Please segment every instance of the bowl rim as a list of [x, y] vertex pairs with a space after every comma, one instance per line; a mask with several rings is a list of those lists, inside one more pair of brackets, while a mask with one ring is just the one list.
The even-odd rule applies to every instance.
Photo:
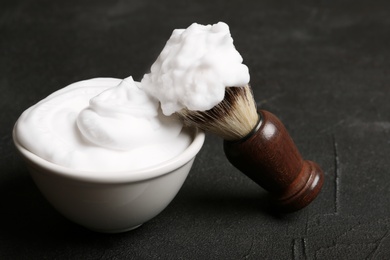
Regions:
[[45, 174], [54, 174], [63, 178], [93, 183], [122, 183], [143, 181], [165, 175], [183, 166], [196, 156], [204, 144], [205, 134], [202, 130], [194, 127], [189, 128], [193, 139], [189, 146], [179, 155], [162, 163], [149, 167], [133, 171], [129, 175], [129, 171], [117, 171], [107, 172], [107, 174], [103, 174], [93, 175], [94, 171], [80, 170], [70, 168], [53, 163], [42, 158], [31, 152], [21, 145], [17, 139], [15, 134], [16, 124], [15, 125], [12, 134], [14, 144], [18, 151], [26, 161], [27, 164], [34, 168], [42, 168], [47, 171], [38, 171]]

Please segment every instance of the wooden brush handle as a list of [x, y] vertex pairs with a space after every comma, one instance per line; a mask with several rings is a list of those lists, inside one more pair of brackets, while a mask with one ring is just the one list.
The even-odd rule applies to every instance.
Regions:
[[238, 141], [224, 141], [224, 151], [229, 161], [237, 168], [258, 184], [268, 191], [276, 198], [278, 206], [285, 211], [295, 211], [307, 206], [310, 202], [314, 200], [321, 189], [324, 180], [323, 173], [319, 166], [315, 162], [303, 160], [291, 137], [284, 126], [276, 116], [269, 112], [263, 110], [259, 110], [259, 123], [249, 135]]

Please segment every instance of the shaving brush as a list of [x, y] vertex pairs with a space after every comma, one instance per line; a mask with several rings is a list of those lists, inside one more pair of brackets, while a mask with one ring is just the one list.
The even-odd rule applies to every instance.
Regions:
[[296, 146], [281, 121], [273, 114], [264, 110], [257, 110], [251, 89], [249, 85], [243, 87], [226, 87], [224, 100], [208, 111], [194, 111], [183, 109], [177, 113], [187, 125], [194, 125], [206, 131], [216, 134], [224, 139], [224, 151], [230, 163], [270, 193], [274, 199], [278, 210], [291, 212], [303, 208], [316, 198], [323, 184], [323, 172], [317, 164], [311, 161], [303, 160]]

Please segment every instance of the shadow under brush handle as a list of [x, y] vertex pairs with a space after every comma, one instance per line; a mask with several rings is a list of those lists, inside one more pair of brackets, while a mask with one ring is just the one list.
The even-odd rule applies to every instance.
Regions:
[[295, 211], [305, 207], [316, 198], [322, 187], [324, 179], [323, 173], [320, 167], [315, 163], [311, 161], [303, 160], [295, 144], [284, 126], [276, 116], [269, 112], [264, 110], [259, 110], [259, 122], [252, 132], [242, 139], [237, 141], [224, 141], [224, 151], [229, 161], [238, 169], [269, 192], [270, 192], [277, 202], [277, 206], [284, 211]]

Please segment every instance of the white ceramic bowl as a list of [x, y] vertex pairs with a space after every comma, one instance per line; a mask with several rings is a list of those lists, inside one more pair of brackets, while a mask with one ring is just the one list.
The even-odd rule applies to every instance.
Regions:
[[13, 133], [14, 142], [16, 147], [26, 162], [33, 179], [40, 190], [50, 203], [62, 214], [69, 219], [85, 227], [99, 232], [112, 233], [124, 232], [135, 228], [156, 216], [172, 201], [184, 182], [189, 172], [195, 157], [203, 145], [205, 137], [204, 132], [192, 128], [193, 141], [183, 153], [176, 157], [159, 165], [141, 170], [118, 173], [113, 174], [109, 172], [103, 176], [99, 175], [98, 177], [51, 163], [26, 150], [18, 141]]

